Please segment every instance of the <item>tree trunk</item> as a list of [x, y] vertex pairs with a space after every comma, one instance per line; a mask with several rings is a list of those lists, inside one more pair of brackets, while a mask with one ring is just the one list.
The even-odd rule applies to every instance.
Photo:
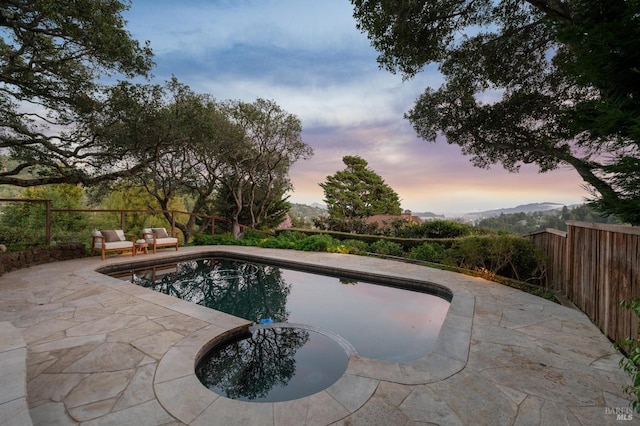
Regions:
[[233, 231], [233, 235], [234, 239], [238, 239], [240, 238], [241, 230], [237, 215], [235, 216], [232, 221]]
[[232, 219], [232, 230], [234, 239], [239, 239], [241, 232], [239, 221], [239, 216], [242, 211], [243, 203], [243, 192], [242, 181], [240, 180], [237, 187], [233, 193], [236, 206]]

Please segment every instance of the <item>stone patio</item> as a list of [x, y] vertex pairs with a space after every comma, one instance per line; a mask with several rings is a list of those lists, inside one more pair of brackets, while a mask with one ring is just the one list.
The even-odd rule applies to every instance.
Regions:
[[[630, 414], [622, 387], [631, 380], [618, 368], [620, 356], [600, 331], [580, 312], [501, 285], [473, 277], [398, 262], [358, 256], [242, 247], [183, 247], [177, 252], [169, 250], [153, 255], [100, 257], [81, 259], [31, 267], [0, 276], [0, 425], [211, 425], [488, 425], [591, 425], [620, 424], [617, 414]], [[192, 255], [200, 253], [241, 255], [337, 271], [348, 270], [430, 283], [448, 288], [454, 296], [434, 351], [416, 362], [396, 363], [351, 356], [346, 373], [330, 388], [305, 398], [281, 403], [254, 403], [231, 400], [210, 392], [196, 378], [193, 365], [204, 347], [250, 325], [247, 321], [155, 292], [96, 272], [98, 268], [111, 265]], [[634, 413], [628, 423], [639, 423]]]

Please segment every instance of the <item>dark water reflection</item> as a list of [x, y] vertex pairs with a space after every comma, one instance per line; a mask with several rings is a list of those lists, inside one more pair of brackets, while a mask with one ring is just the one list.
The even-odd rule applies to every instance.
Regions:
[[342, 348], [334, 341], [328, 337], [315, 332], [297, 328], [269, 328], [254, 330], [251, 334], [240, 337], [236, 340], [213, 349], [206, 354], [196, 367], [196, 374], [202, 383], [214, 392], [232, 399], [259, 402], [279, 402], [304, 397], [320, 391], [330, 386], [342, 376], [348, 364], [348, 358]]
[[[347, 368], [348, 357], [342, 345], [328, 335], [334, 333], [349, 342], [359, 354], [366, 357], [401, 362], [417, 359], [427, 354], [434, 345], [450, 303], [435, 295], [259, 264], [223, 259], [198, 259], [111, 275], [126, 277], [136, 284], [260, 324], [264, 322], [307, 324], [310, 328], [289, 327], [276, 324], [270, 328], [254, 327], [251, 332], [213, 348], [196, 365], [196, 375], [205, 386], [219, 394], [234, 399], [261, 402], [287, 401], [319, 392], [337, 381]], [[326, 335], [312, 330], [327, 330]]]
[[178, 264], [135, 271], [132, 282], [166, 294], [255, 322], [265, 318], [271, 318], [277, 322], [285, 322], [289, 316], [285, 306], [292, 286], [284, 281], [280, 269], [276, 267], [219, 259], [201, 259], [182, 262]]
[[352, 344], [360, 355], [372, 358], [403, 362], [419, 358], [431, 351], [449, 307], [449, 302], [435, 295], [419, 292], [314, 274], [271, 266], [224, 259], [200, 259], [136, 271], [128, 276], [137, 284], [258, 323], [265, 319], [280, 322], [302, 323], [319, 327], [340, 335]]

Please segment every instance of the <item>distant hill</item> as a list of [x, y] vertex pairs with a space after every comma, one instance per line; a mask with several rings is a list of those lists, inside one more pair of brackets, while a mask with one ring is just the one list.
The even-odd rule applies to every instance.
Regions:
[[[532, 208], [539, 209], [542, 207], [527, 205], [526, 210], [513, 213], [505, 213], [488, 217], [477, 217], [472, 221], [477, 227], [501, 230], [516, 233], [523, 235], [538, 231], [547, 228], [552, 228], [563, 231], [567, 230], [566, 221], [570, 220], [574, 221], [600, 223], [616, 223], [620, 222], [614, 217], [610, 216], [602, 216], [590, 206], [586, 204], [580, 205], [573, 205], [560, 208], [554, 208], [547, 210], [528, 211]], [[545, 205], [559, 205], [552, 203], [542, 203]]]
[[[293, 203], [289, 213], [292, 219], [296, 219], [310, 225], [315, 221], [313, 220], [321, 216], [327, 216], [327, 209], [325, 205], [320, 203], [312, 203], [311, 205], [303, 204]], [[426, 220], [437, 218], [445, 219], [445, 215], [437, 214], [430, 212], [412, 212], [412, 214]]]
[[523, 205], [519, 205], [515, 207], [490, 210], [480, 212], [468, 213], [469, 216], [486, 217], [492, 217], [499, 216], [502, 214], [527, 213], [541, 212], [552, 211], [561, 209], [565, 206], [562, 204], [547, 202], [541, 203], [532, 203]]
[[412, 212], [414, 216], [417, 216], [421, 218], [445, 218], [445, 215], [441, 214], [437, 214], [432, 212]]
[[[564, 206], [563, 204], [547, 202], [541, 203], [531, 203], [509, 208], [504, 208], [464, 214], [463, 216], [475, 221], [480, 218], [488, 218], [500, 216], [502, 214], [528, 213], [543, 212], [554, 212], [562, 209]], [[327, 214], [326, 206], [317, 202], [310, 205], [293, 203], [290, 212], [291, 216], [301, 218], [307, 221], [312, 221], [319, 216]], [[426, 219], [441, 218], [445, 218], [445, 215], [431, 212], [412, 212], [413, 215]], [[566, 206], [570, 208], [576, 206]]]
[[293, 217], [301, 219], [306, 222], [312, 223], [314, 219], [322, 215], [326, 215], [327, 211], [321, 204], [315, 203], [311, 205], [300, 204], [294, 203], [291, 207], [289, 214]]

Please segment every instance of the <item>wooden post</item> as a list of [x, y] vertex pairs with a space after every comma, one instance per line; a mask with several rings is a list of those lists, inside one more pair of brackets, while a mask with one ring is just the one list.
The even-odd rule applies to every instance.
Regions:
[[46, 207], [45, 228], [45, 234], [46, 244], [50, 246], [51, 240], [51, 200], [45, 200]]

